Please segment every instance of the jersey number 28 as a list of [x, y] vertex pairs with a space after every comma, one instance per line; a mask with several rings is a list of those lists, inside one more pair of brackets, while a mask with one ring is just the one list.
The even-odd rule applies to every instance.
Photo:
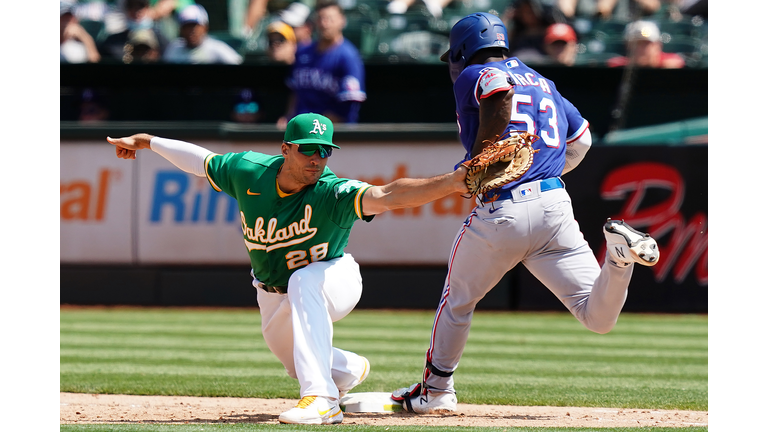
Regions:
[[285, 257], [287, 266], [290, 270], [307, 265], [311, 262], [315, 262], [320, 261], [326, 257], [328, 250], [328, 242], [312, 246], [309, 250], [309, 261], [307, 258], [307, 251], [301, 250], [295, 250], [287, 253]]

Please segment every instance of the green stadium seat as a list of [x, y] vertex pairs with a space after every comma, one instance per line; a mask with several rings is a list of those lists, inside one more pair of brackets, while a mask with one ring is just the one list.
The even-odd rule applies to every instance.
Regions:
[[625, 55], [626, 51], [625, 43], [623, 37], [619, 36], [615, 36], [609, 37], [605, 36], [603, 37], [596, 37], [585, 39], [582, 42], [586, 48], [585, 53], [592, 54], [612, 54]]
[[617, 55], [616, 53], [608, 52], [595, 53], [585, 52], [585, 53], [577, 55], [576, 60], [574, 66], [602, 67], [605, 67], [607, 60]]
[[103, 21], [95, 20], [79, 20], [80, 24], [96, 42], [103, 38], [102, 32], [104, 31], [105, 25]]
[[693, 23], [689, 20], [674, 21], [668, 20], [664, 20], [659, 22], [659, 28], [661, 33], [666, 33], [672, 36], [672, 37], [681, 36], [693, 37], [695, 33], [696, 28]]
[[357, 47], [363, 57], [375, 51], [376, 37], [376, 28], [380, 19], [378, 9], [370, 3], [362, 2], [358, 2], [345, 11], [347, 20], [347, 24], [343, 31], [344, 36]]
[[673, 53], [691, 54], [694, 53], [699, 52], [701, 44], [701, 40], [686, 36], [672, 36], [670, 40], [664, 43], [662, 48], [664, 52]]
[[620, 20], [613, 20], [593, 19], [591, 22], [591, 26], [586, 35], [594, 37], [600, 34], [602, 34], [608, 37], [623, 37], [627, 22]]
[[362, 57], [375, 53], [376, 45], [376, 40], [375, 25], [372, 23], [368, 23], [348, 20], [347, 25], [343, 31], [344, 37], [354, 44], [358, 49]]
[[218, 0], [197, 0], [194, 2], [205, 8], [209, 18], [209, 33], [229, 31], [229, 16], [228, 1]]
[[382, 28], [377, 34], [376, 49], [367, 56], [366, 60], [375, 63], [439, 63], [439, 57], [448, 48], [448, 38], [445, 34], [436, 33], [426, 30], [404, 31], [388, 28]]

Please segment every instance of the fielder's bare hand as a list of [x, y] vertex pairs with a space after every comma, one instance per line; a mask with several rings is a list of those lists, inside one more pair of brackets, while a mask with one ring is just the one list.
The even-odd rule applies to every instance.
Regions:
[[468, 174], [468, 168], [464, 165], [459, 165], [452, 175], [457, 186], [459, 194], [465, 194], [469, 193], [469, 190], [466, 178]]
[[150, 141], [154, 136], [144, 133], [138, 133], [140, 134], [135, 134], [129, 137], [119, 138], [106, 137], [108, 142], [116, 146], [116, 154], [118, 158], [127, 159], [136, 159], [136, 152], [140, 149], [150, 148]]

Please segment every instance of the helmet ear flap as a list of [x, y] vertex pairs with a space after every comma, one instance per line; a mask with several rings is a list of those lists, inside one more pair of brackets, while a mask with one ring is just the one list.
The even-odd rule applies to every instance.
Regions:
[[466, 65], [466, 60], [463, 54], [455, 61], [453, 59], [449, 59], [449, 69], [451, 80], [455, 83], [458, 77], [464, 69]]

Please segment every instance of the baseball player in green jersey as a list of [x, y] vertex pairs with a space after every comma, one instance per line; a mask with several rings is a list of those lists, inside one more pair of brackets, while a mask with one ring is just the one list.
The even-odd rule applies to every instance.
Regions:
[[252, 152], [217, 154], [191, 143], [143, 134], [106, 140], [115, 146], [118, 158], [135, 159], [138, 149], [151, 149], [184, 171], [208, 179], [212, 187], [235, 198], [239, 206], [244, 243], [250, 258], [253, 281], [262, 318], [262, 333], [267, 345], [284, 366], [288, 374], [299, 381], [301, 399], [297, 405], [279, 416], [279, 422], [298, 424], [331, 424], [343, 422], [338, 399], [369, 376], [370, 364], [365, 357], [332, 346], [333, 324], [350, 313], [358, 302], [362, 292], [362, 281], [358, 265], [350, 254], [344, 252], [354, 222], [361, 219], [369, 223], [375, 215], [393, 209], [419, 206], [456, 192], [466, 193], [466, 169], [462, 166], [453, 172], [425, 179], [402, 178], [383, 186], [375, 186], [356, 180], [338, 178], [326, 165], [333, 150], [339, 148], [333, 141], [333, 123], [320, 114], [309, 113], [296, 116], [287, 124], [280, 155], [269, 155]]

